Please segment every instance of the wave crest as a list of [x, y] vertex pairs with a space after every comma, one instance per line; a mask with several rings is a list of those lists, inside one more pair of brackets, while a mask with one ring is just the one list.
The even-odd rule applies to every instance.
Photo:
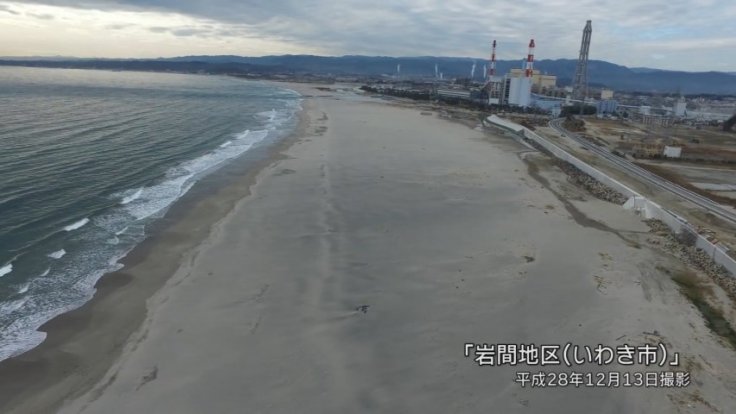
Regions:
[[64, 249], [60, 249], [60, 250], [53, 252], [47, 255], [49, 257], [55, 259], [59, 259], [66, 255], [66, 251]]
[[143, 192], [143, 188], [142, 187], [137, 189], [134, 193], [128, 196], [123, 197], [120, 204], [124, 205], [128, 204], [133, 201], [137, 199], [141, 196]]
[[84, 226], [89, 223], [90, 219], [88, 218], [84, 218], [74, 223], [64, 227], [64, 231], [70, 232], [78, 229]]

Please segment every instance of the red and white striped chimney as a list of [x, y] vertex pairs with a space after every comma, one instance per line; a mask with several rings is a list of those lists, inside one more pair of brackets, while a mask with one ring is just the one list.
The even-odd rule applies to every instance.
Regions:
[[534, 39], [531, 39], [529, 46], [529, 51], [526, 66], [525, 76], [528, 77], [532, 77], [533, 73], [533, 69], [534, 53], [535, 44]]
[[495, 76], [496, 70], [496, 40], [493, 40], [492, 47], [491, 58], [489, 67], [488, 72], [489, 78]]

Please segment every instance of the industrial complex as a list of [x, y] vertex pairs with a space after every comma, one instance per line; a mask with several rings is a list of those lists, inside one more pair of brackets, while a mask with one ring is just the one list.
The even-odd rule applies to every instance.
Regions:
[[395, 75], [390, 79], [383, 79], [368, 86], [373, 90], [394, 92], [400, 96], [422, 96], [447, 101], [461, 101], [498, 111], [546, 113], [554, 117], [571, 113], [583, 115], [596, 115], [600, 118], [620, 118], [649, 125], [668, 127], [678, 123], [718, 125], [725, 130], [731, 130], [736, 124], [736, 101], [723, 107], [722, 102], [709, 102], [705, 99], [687, 99], [683, 96], [675, 97], [663, 97], [619, 91], [597, 85], [591, 86], [588, 82], [588, 63], [593, 31], [592, 20], [587, 20], [583, 29], [578, 58], [573, 78], [558, 82], [558, 75], [534, 69], [535, 39], [529, 41], [526, 58], [521, 65], [502, 74], [497, 72], [496, 52], [504, 46], [497, 40], [492, 40], [489, 60], [483, 64], [482, 79], [477, 78], [477, 63], [473, 62], [469, 72], [470, 76], [450, 79], [442, 72], [439, 64], [434, 65], [434, 78], [401, 76], [401, 65], [397, 65]]

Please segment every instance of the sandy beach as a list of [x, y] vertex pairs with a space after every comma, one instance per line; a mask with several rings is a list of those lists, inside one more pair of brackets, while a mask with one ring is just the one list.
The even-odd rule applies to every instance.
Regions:
[[[681, 263], [648, 245], [649, 229], [638, 217], [613, 204], [598, 200], [571, 184], [550, 160], [503, 136], [439, 117], [435, 111], [291, 84], [306, 96], [302, 122], [294, 136], [275, 148], [248, 173], [232, 172], [218, 190], [199, 189], [199, 197], [174, 210], [161, 225], [162, 230], [125, 260], [126, 268], [101, 280], [97, 296], [83, 308], [47, 323], [48, 341], [25, 355], [0, 363], [0, 412], [5, 413], [407, 413], [685, 413], [736, 412], [736, 351], [708, 329], [698, 310], [682, 295], [667, 272], [687, 271]], [[464, 354], [464, 344], [568, 344], [638, 345], [663, 342], [671, 352], [680, 352], [681, 370], [691, 373], [692, 383], [688, 388], [587, 387], [524, 388], [514, 381], [518, 371], [576, 371], [567, 367], [480, 366]], [[647, 367], [589, 366], [577, 368], [579, 372], [645, 371]]]

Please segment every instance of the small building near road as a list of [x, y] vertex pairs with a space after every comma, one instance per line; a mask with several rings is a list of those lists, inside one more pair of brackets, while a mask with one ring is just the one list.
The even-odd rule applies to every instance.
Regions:
[[682, 147], [674, 146], [665, 146], [663, 152], [663, 156], [667, 158], [680, 158], [682, 153]]

